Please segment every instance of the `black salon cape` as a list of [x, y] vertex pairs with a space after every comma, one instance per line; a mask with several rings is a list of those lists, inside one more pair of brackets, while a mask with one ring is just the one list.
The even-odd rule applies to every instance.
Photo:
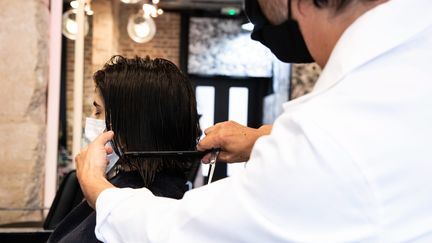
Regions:
[[[59, 224], [51, 235], [47, 242], [51, 243], [58, 242], [79, 242], [81, 243], [100, 242], [96, 237], [94, 232], [96, 224], [96, 212], [90, 207], [86, 201], [83, 201], [68, 214]], [[186, 180], [184, 176], [178, 175], [171, 175], [163, 173], [157, 174], [153, 183], [149, 189], [154, 195], [177, 199], [181, 199], [187, 187], [185, 186]], [[117, 176], [112, 179], [111, 183], [118, 187], [122, 187], [139, 188], [143, 187], [143, 182], [140, 176], [137, 172], [120, 172]]]

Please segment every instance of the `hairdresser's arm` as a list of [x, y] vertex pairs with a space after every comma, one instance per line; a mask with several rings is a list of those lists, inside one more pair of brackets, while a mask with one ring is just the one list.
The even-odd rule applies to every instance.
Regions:
[[[374, 211], [364, 210], [370, 207], [371, 197], [363, 176], [344, 153], [337, 142], [307, 117], [299, 117], [292, 119], [290, 114], [280, 119], [281, 123], [274, 125], [272, 134], [257, 141], [246, 169], [236, 175], [187, 192], [181, 200], [153, 196], [149, 189], [113, 188], [103, 178], [105, 159], [101, 161], [104, 142], [108, 140], [100, 137], [92, 143], [81, 161], [96, 165], [86, 166], [77, 159], [80, 180], [87, 198], [94, 205], [96, 197], [96, 237], [102, 242], [206, 242], [281, 242], [360, 241], [368, 235], [376, 232], [374, 222], [370, 217]], [[98, 173], [83, 171], [84, 168], [98, 170]]]
[[[257, 129], [247, 127], [239, 124], [233, 121], [225, 121], [217, 124], [205, 130], [205, 137], [200, 142], [197, 147], [198, 150], [202, 151], [214, 148], [221, 148], [221, 152], [219, 155], [218, 159], [222, 161], [234, 163], [235, 162], [243, 162], [249, 160], [251, 151], [257, 139], [262, 136], [270, 134], [273, 125], [264, 125]], [[208, 162], [210, 156], [205, 156], [202, 162]]]
[[96, 200], [100, 193], [106, 189], [115, 187], [105, 178], [105, 170], [108, 162], [106, 158], [107, 152], [111, 154], [112, 150], [110, 147], [105, 147], [105, 145], [113, 136], [113, 132], [110, 131], [102, 134], [93, 142], [86, 148], [81, 151], [75, 158], [77, 175], [79, 182], [85, 197], [86, 197], [87, 201], [91, 207], [95, 208]]

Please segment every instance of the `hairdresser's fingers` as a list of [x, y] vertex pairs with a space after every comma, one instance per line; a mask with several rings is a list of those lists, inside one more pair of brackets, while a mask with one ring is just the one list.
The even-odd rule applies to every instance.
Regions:
[[83, 164], [83, 159], [86, 155], [87, 151], [87, 147], [86, 147], [80, 151], [80, 153], [75, 156], [75, 162], [77, 170], [81, 169], [81, 168]]
[[105, 150], [107, 154], [109, 154], [113, 153], [113, 148], [111, 146], [107, 145], [105, 145]]
[[214, 126], [208, 127], [208, 128], [204, 130], [204, 134], [207, 135], [213, 132], [217, 129], [218, 129], [217, 125], [219, 124], [215, 124]]
[[104, 189], [108, 188], [113, 187], [105, 178], [105, 172], [107, 164], [107, 151], [105, 145], [114, 135], [112, 131], [110, 131], [102, 134], [96, 138], [93, 142], [89, 144], [88, 148], [83, 149], [76, 157], [75, 159], [77, 170], [77, 175], [80, 185], [85, 196], [89, 204], [94, 208], [96, 200], [98, 196]]
[[233, 160], [233, 156], [232, 153], [228, 153], [228, 152], [221, 151], [219, 154], [218, 158], [217, 159], [218, 162], [227, 162], [225, 163], [238, 162]]
[[93, 145], [96, 146], [103, 145], [103, 146], [109, 141], [113, 138], [114, 134], [114, 132], [112, 131], [107, 131], [98, 136], [89, 146]]
[[212, 153], [207, 153], [201, 160], [202, 163], [207, 164], [210, 162], [211, 154]]
[[89, 176], [105, 176], [105, 169], [107, 165], [107, 157], [106, 159], [107, 151], [105, 145], [108, 141], [112, 139], [113, 135], [114, 135], [112, 131], [110, 131], [102, 134], [97, 137], [93, 142], [89, 144], [87, 148], [83, 149], [77, 156], [75, 159], [77, 170], [77, 174], [79, 178], [84, 179]]
[[85, 157], [87, 156], [88, 146], [87, 146], [81, 150], [80, 153], [75, 156], [75, 161], [77, 172], [85, 165], [84, 160]]
[[218, 123], [213, 126], [206, 129], [205, 132], [206, 136], [201, 140], [197, 147], [197, 149], [201, 151], [208, 150], [215, 148], [217, 148], [224, 149], [224, 148], [229, 141], [230, 138], [233, 134], [233, 130], [231, 129], [233, 122], [229, 121], [225, 121], [227, 122], [222, 122]]
[[[235, 159], [232, 153], [229, 153], [224, 151], [220, 151], [219, 156], [218, 154], [217, 162], [223, 162], [227, 163], [240, 162], [240, 161]], [[209, 153], [205, 155], [201, 160], [202, 163], [206, 164], [210, 163], [210, 159], [212, 155], [212, 153]]]
[[206, 136], [198, 143], [197, 148], [197, 150], [201, 151], [210, 150], [214, 148], [221, 148], [223, 143], [223, 142], [218, 134], [210, 134]]

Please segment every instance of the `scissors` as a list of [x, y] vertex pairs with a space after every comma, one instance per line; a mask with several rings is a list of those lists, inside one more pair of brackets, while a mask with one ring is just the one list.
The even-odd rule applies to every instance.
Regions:
[[210, 184], [212, 182], [214, 171], [216, 166], [216, 162], [220, 152], [220, 149], [213, 149], [211, 153], [210, 161], [209, 166], [208, 179], [208, 183], [206, 184]]

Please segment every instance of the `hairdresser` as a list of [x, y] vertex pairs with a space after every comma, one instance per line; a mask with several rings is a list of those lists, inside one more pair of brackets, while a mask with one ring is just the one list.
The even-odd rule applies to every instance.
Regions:
[[[111, 131], [100, 136], [76, 157], [78, 177], [88, 203], [96, 208], [97, 220], [95, 232], [98, 239], [105, 242], [432, 242], [432, 155], [431, 151], [432, 97], [432, 0], [270, 0], [246, 0], [246, 11], [255, 27], [252, 37], [271, 49], [278, 58], [287, 62], [308, 62], [314, 60], [324, 69], [314, 89], [310, 94], [284, 104], [284, 111], [272, 126], [270, 134], [253, 141], [260, 135], [248, 136], [251, 132], [237, 133], [235, 140], [219, 124], [207, 131], [208, 137], [198, 145], [199, 149], [220, 147], [234, 158], [239, 150], [245, 150], [242, 156], [250, 157], [247, 168], [240, 174], [188, 192], [179, 200], [156, 197], [147, 189], [122, 189], [114, 187], [105, 179], [106, 151], [104, 145], [114, 136]], [[250, 138], [249, 146], [241, 147], [240, 141], [246, 137]], [[229, 149], [230, 144], [239, 144]]]

